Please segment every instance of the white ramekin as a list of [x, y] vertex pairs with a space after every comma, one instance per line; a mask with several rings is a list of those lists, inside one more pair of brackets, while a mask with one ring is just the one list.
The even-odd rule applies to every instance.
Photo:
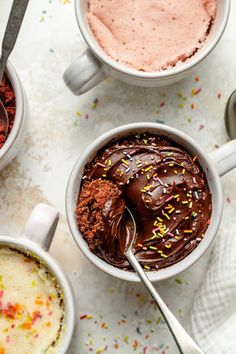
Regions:
[[32, 254], [41, 259], [55, 277], [60, 285], [63, 294], [65, 305], [65, 319], [64, 321], [62, 337], [56, 349], [57, 354], [66, 354], [70, 344], [74, 330], [75, 316], [74, 298], [71, 287], [66, 277], [58, 264], [52, 256], [47, 252], [51, 244], [58, 221], [59, 215], [56, 209], [50, 206], [43, 204], [38, 204], [34, 209], [22, 233], [18, 238], [0, 235], [0, 245], [3, 246], [16, 248], [26, 254]]
[[16, 156], [23, 144], [27, 129], [27, 125], [29, 116], [29, 109], [27, 99], [23, 87], [19, 78], [11, 62], [9, 60], [7, 64], [6, 72], [11, 83], [15, 94], [16, 102], [16, 112], [15, 119], [12, 130], [5, 143], [0, 150], [0, 171]]
[[84, 254], [92, 263], [105, 272], [118, 278], [130, 281], [139, 282], [139, 278], [135, 273], [122, 270], [107, 263], [98, 257], [90, 251], [86, 242], [77, 227], [75, 211], [85, 165], [94, 158], [99, 150], [112, 140], [116, 140], [133, 133], [138, 133], [145, 132], [163, 136], [168, 138], [180, 145], [193, 155], [198, 156], [198, 160], [206, 174], [210, 190], [212, 194], [212, 215], [211, 222], [207, 230], [204, 238], [193, 252], [188, 255], [185, 259], [164, 269], [156, 271], [148, 272], [150, 280], [157, 281], [174, 276], [185, 270], [198, 260], [206, 251], [209, 247], [214, 239], [220, 223], [223, 205], [222, 190], [220, 177], [236, 166], [236, 139], [224, 145], [209, 155], [204, 152], [194, 140], [184, 133], [171, 127], [162, 124], [150, 123], [134, 123], [127, 125], [121, 126], [110, 131], [97, 138], [85, 151], [80, 157], [74, 167], [69, 179], [66, 195], [66, 210], [68, 223], [72, 234], [76, 242]]
[[75, 10], [79, 27], [83, 37], [88, 46], [88, 50], [83, 53], [64, 73], [64, 80], [66, 84], [75, 95], [80, 95], [88, 91], [102, 81], [108, 76], [112, 76], [129, 84], [146, 87], [158, 87], [170, 85], [183, 79], [192, 73], [195, 69], [211, 52], [216, 46], [224, 32], [228, 19], [230, 11], [230, 0], [217, 0], [217, 15], [211, 30], [202, 48], [187, 61], [171, 69], [158, 72], [143, 72], [129, 68], [124, 65], [118, 63], [105, 54], [95, 39], [89, 26], [87, 19], [87, 0], [75, 0]]

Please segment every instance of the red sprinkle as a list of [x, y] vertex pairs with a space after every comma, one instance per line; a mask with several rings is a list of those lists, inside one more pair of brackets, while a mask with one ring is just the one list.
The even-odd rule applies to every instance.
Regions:
[[82, 320], [88, 317], [86, 316], [88, 315], [81, 315], [80, 318], [80, 320]]
[[227, 203], [230, 204], [231, 202], [231, 198], [229, 197], [227, 197]]
[[194, 95], [200, 94], [199, 93], [203, 90], [200, 88], [194, 91]]
[[205, 128], [205, 125], [204, 124], [200, 124], [199, 129], [199, 131]]

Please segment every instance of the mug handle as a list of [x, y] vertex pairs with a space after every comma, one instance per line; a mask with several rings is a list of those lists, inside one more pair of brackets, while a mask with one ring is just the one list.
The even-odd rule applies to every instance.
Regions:
[[25, 226], [21, 237], [25, 239], [30, 240], [34, 242], [39, 246], [46, 251], [48, 251], [50, 247], [59, 219], [59, 213], [55, 208], [45, 204], [39, 203], [33, 210]]
[[214, 151], [210, 154], [210, 157], [215, 165], [220, 176], [224, 175], [236, 167], [236, 139], [225, 144]]
[[65, 83], [72, 92], [76, 95], [81, 95], [94, 87], [104, 80], [107, 77], [102, 68], [99, 62], [91, 52], [87, 49], [84, 53], [77, 58], [67, 69], [64, 74], [63, 77]]

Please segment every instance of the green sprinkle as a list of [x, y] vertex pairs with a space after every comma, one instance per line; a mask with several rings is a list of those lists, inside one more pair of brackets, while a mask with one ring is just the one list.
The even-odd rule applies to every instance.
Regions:
[[151, 246], [148, 247], [152, 250], [157, 250], [157, 247]]

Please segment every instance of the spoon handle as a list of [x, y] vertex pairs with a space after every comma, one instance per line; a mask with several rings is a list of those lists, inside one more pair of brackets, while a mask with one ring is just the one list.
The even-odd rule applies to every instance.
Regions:
[[130, 249], [126, 254], [126, 256], [133, 268], [139, 276], [145, 285], [147, 289], [155, 301], [171, 333], [176, 343], [181, 354], [204, 354], [204, 353], [195, 342], [178, 321], [159, 295], [156, 290], [139, 263]]
[[18, 35], [27, 7], [29, 0], [14, 0], [13, 3], [9, 17], [3, 40], [2, 45], [2, 49], [0, 61], [0, 83], [2, 80], [7, 60], [13, 49], [17, 39]]

